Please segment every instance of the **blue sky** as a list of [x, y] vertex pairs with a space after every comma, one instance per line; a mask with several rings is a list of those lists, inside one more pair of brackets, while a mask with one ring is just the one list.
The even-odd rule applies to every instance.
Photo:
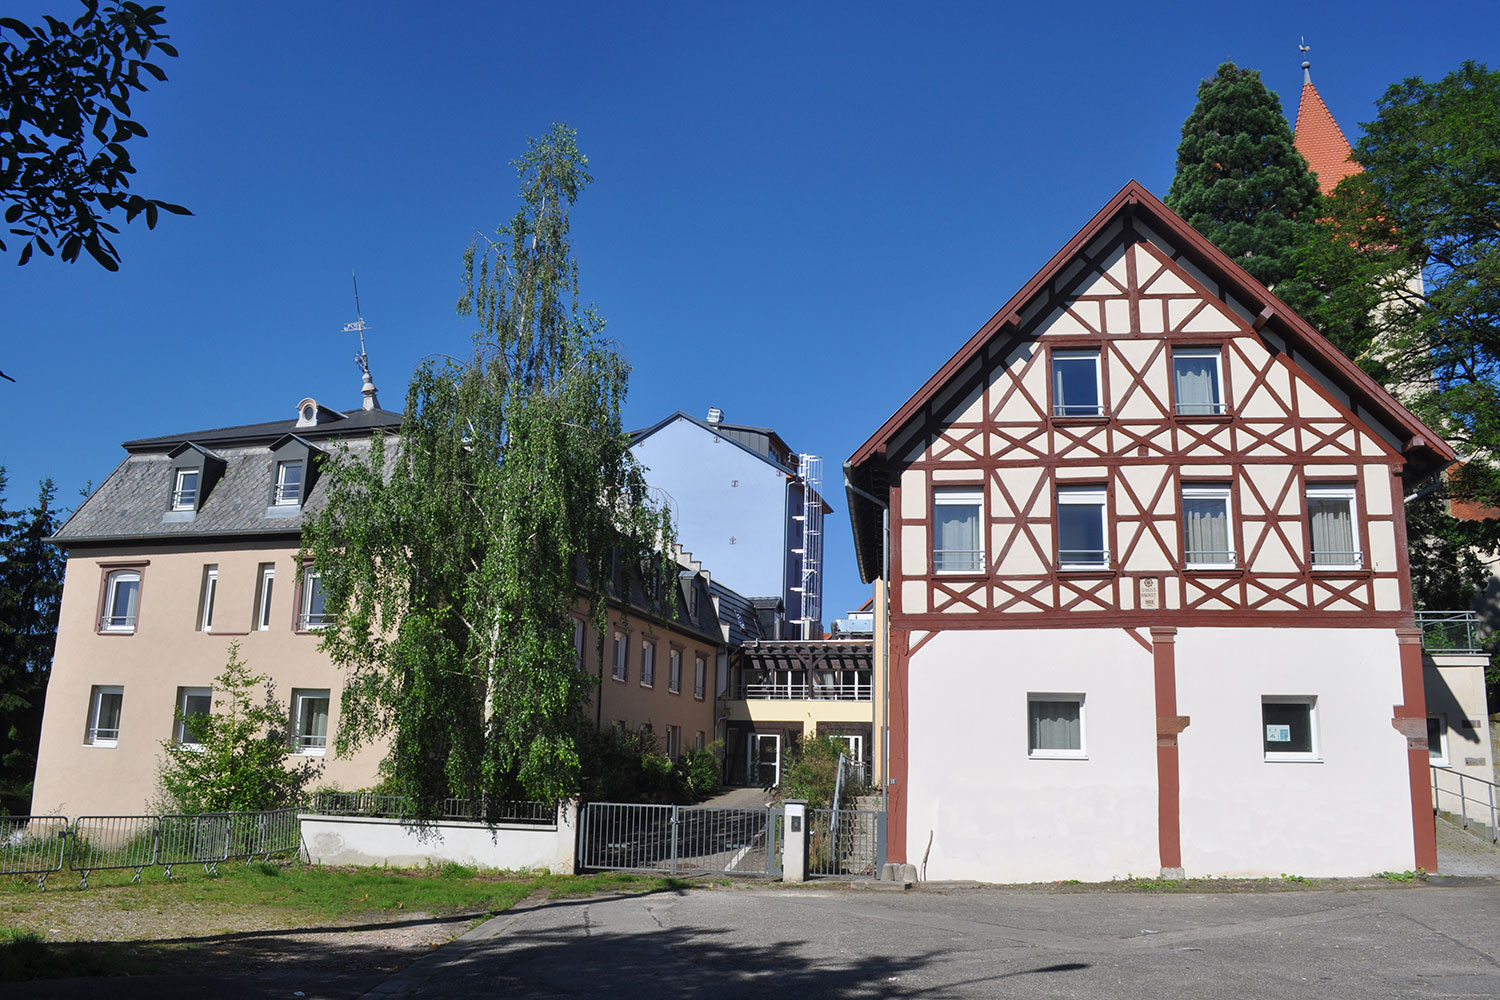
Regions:
[[[406, 377], [425, 354], [465, 354], [471, 326], [454, 315], [461, 252], [475, 230], [490, 231], [515, 208], [511, 160], [554, 120], [574, 125], [596, 179], [573, 213], [582, 287], [636, 367], [625, 422], [642, 427], [677, 409], [775, 428], [794, 449], [824, 455], [830, 496], [824, 615], [840, 614], [869, 596], [855, 572], [838, 466], [1130, 177], [1163, 196], [1198, 82], [1226, 58], [1259, 70], [1293, 116], [1301, 82], [1298, 36], [1308, 37], [1317, 88], [1352, 139], [1388, 84], [1408, 76], [1441, 77], [1467, 58], [1500, 64], [1500, 4], [1458, 2], [1417, 18], [1410, 3], [1372, 3], [992, 4], [168, 3], [168, 29], [182, 57], [163, 61], [170, 79], [132, 103], [150, 138], [133, 142], [137, 192], [188, 205], [196, 216], [130, 225], [119, 239], [123, 270], [0, 257], [0, 367], [19, 381], [0, 384], [0, 463], [8, 468], [13, 506], [50, 475], [66, 497], [114, 469], [123, 439], [286, 417], [304, 395], [341, 409], [358, 405], [350, 273], [357, 270], [373, 370], [386, 407], [400, 409]], [[72, 15], [72, 3], [10, 0], [10, 16]]]

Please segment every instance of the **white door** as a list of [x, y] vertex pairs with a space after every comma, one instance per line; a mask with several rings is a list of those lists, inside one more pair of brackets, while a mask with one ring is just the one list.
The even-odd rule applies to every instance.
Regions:
[[749, 771], [752, 783], [764, 787], [779, 785], [781, 752], [781, 734], [768, 734], [754, 733], [749, 744]]

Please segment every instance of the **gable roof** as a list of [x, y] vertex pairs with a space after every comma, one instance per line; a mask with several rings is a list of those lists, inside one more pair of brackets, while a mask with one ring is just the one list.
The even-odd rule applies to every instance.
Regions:
[[1021, 325], [1023, 309], [1070, 264], [1078, 253], [1101, 235], [1117, 217], [1133, 212], [1176, 245], [1201, 270], [1259, 314], [1255, 328], [1272, 330], [1317, 364], [1320, 371], [1349, 396], [1354, 405], [1383, 420], [1399, 439], [1412, 466], [1434, 472], [1453, 460], [1453, 450], [1433, 431], [1291, 309], [1133, 178], [912, 395], [845, 463], [845, 477], [857, 557], [863, 581], [870, 582], [879, 573], [880, 510], [867, 494], [885, 488], [870, 475], [868, 466], [884, 459], [887, 448], [902, 430], [995, 336]]
[[[781, 463], [747, 445], [736, 432], [744, 432], [765, 437], [789, 455], [795, 454], [790, 447], [771, 429], [722, 422], [716, 425], [679, 410], [651, 426], [629, 432], [631, 447], [636, 446], [678, 420], [683, 420], [733, 445], [791, 479], [800, 481], [799, 470], [794, 466]], [[822, 505], [825, 514], [833, 514], [833, 509], [826, 499], [816, 491], [810, 490]]]
[[1340, 181], [1362, 172], [1362, 167], [1352, 159], [1352, 147], [1312, 83], [1309, 79], [1303, 84], [1294, 133], [1294, 145], [1317, 177], [1321, 192], [1325, 195], [1330, 194]]

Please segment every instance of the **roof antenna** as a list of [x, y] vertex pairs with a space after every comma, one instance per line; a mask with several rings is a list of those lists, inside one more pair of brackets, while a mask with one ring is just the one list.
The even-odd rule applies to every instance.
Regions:
[[1302, 36], [1299, 48], [1303, 55], [1303, 60], [1301, 67], [1304, 73], [1304, 85], [1311, 83], [1310, 74], [1310, 62], [1308, 58], [1310, 47], [1305, 44], [1305, 36]]
[[360, 351], [355, 357], [356, 364], [360, 367], [363, 378], [362, 394], [363, 398], [362, 407], [366, 412], [379, 408], [375, 387], [370, 371], [364, 337], [366, 327], [359, 304], [357, 284], [357, 274], [351, 272], [353, 280], [357, 319], [353, 322], [344, 324], [343, 332], [358, 332], [360, 340]]

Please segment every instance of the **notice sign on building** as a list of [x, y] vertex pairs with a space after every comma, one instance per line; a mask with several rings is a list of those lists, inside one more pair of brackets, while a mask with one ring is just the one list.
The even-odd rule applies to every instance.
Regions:
[[1265, 726], [1266, 734], [1265, 738], [1267, 743], [1285, 743], [1291, 741], [1291, 736], [1290, 725], [1284, 724], [1268, 724]]
[[1142, 577], [1139, 582], [1140, 606], [1142, 610], [1159, 610], [1159, 580], [1155, 577]]

